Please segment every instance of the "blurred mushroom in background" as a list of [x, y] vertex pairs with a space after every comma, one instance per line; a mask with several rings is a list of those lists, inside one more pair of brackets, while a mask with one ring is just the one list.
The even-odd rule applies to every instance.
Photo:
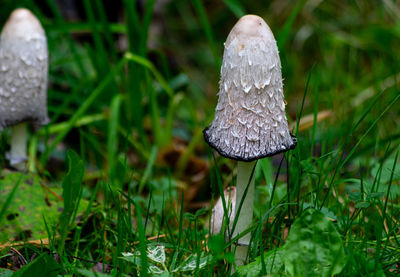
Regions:
[[0, 130], [11, 126], [11, 150], [6, 154], [11, 166], [19, 170], [24, 170], [27, 158], [27, 141], [28, 137], [27, 122], [31, 122], [38, 125], [48, 124], [49, 120], [47, 114], [47, 90], [48, 68], [48, 56], [47, 41], [45, 33], [39, 21], [29, 10], [21, 8], [13, 11], [2, 30], [0, 40]]

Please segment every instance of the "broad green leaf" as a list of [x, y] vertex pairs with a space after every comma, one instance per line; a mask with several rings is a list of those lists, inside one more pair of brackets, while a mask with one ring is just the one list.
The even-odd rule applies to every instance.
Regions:
[[149, 273], [156, 274], [163, 274], [165, 271], [154, 265], [150, 265], [148, 271]]
[[359, 201], [361, 202], [357, 202], [355, 206], [357, 208], [368, 208], [370, 205], [370, 203], [366, 201]]
[[[276, 274], [280, 276], [284, 273], [283, 254], [283, 249], [275, 249], [264, 253], [264, 259], [265, 269], [264, 273], [269, 275]], [[262, 264], [261, 257], [257, 257], [255, 261], [246, 265], [240, 266], [237, 267], [237, 272], [239, 276], [248, 277], [252, 277], [261, 276], [262, 270]]]
[[[9, 207], [12, 200], [13, 200], [17, 190], [24, 176], [25, 175], [20, 175], [19, 179], [14, 182], [12, 186], [12, 188], [7, 194], [7, 196], [2, 198], [3, 199], [0, 203], [0, 222], [2, 221], [7, 211], [6, 211], [8, 207]], [[0, 192], [3, 194], [4, 194], [4, 190]], [[0, 188], [1, 190], [1, 186]]]
[[128, 257], [135, 256], [135, 254], [130, 252], [124, 252], [120, 253], [125, 257]]
[[169, 277], [170, 275], [170, 273], [166, 271], [164, 271], [161, 273], [156, 275], [156, 276], [161, 277]]
[[147, 252], [147, 257], [153, 261], [157, 263], [165, 263], [166, 257], [165, 253], [165, 249], [164, 245], [157, 245], [155, 246], [150, 246], [147, 248], [148, 254]]
[[83, 162], [75, 152], [70, 149], [67, 154], [69, 162], [69, 169], [67, 175], [64, 180], [62, 184], [63, 189], [64, 209], [62, 215], [60, 219], [62, 224], [68, 225], [76, 206], [79, 199], [80, 189], [81, 191], [82, 180], [84, 172], [84, 167]]
[[[332, 220], [333, 218], [333, 220], [337, 220], [338, 219], [337, 215], [330, 210], [325, 207], [322, 207], [320, 211], [326, 216]], [[303, 205], [303, 209], [312, 208], [314, 208], [314, 205], [310, 203], [304, 202]]]
[[[377, 176], [378, 171], [381, 166], [382, 166], [381, 172], [380, 179], [381, 184], [384, 184], [388, 183], [390, 179], [392, 174], [393, 164], [395, 162], [395, 158], [394, 157], [390, 157], [390, 158], [386, 160], [381, 164], [378, 162], [375, 163], [371, 170], [371, 176]], [[394, 181], [399, 179], [400, 177], [400, 167], [396, 167], [395, 171], [393, 175], [393, 179]], [[400, 191], [398, 188], [397, 190], [395, 190], [396, 195], [398, 195]]]
[[0, 268], [0, 277], [11, 277], [14, 273], [15, 272], [4, 268]]
[[85, 269], [77, 269], [77, 272], [83, 276], [86, 277], [110, 277], [111, 275], [104, 273], [99, 272], [95, 272]]
[[[155, 274], [158, 276], [168, 276], [168, 272], [160, 268], [152, 263], [150, 262], [154, 262], [160, 264], [164, 264], [166, 259], [165, 252], [165, 246], [163, 245], [152, 245], [147, 247], [147, 258], [150, 259], [148, 270], [147, 269], [148, 273]], [[121, 259], [128, 262], [133, 264], [135, 267], [140, 268], [141, 266], [141, 257], [140, 251], [136, 251], [135, 253], [127, 252], [122, 253], [123, 257], [118, 257]]]
[[[210, 255], [204, 256], [202, 255], [199, 260], [199, 263], [198, 260], [198, 255], [196, 254], [192, 254], [186, 258], [173, 272], [179, 272], [192, 271], [196, 270], [196, 268], [200, 269], [205, 267], [210, 259], [211, 261], [211, 257]], [[198, 268], [197, 265], [197, 261], [198, 263]]]
[[[51, 186], [44, 183], [35, 175], [26, 175], [19, 172], [9, 173], [0, 178], [0, 206], [1, 208], [14, 187], [16, 182], [20, 182], [15, 191], [14, 196], [5, 208], [5, 213], [0, 225], [0, 243], [25, 240], [40, 240], [48, 237], [43, 218], [45, 218], [48, 225], [53, 226], [57, 224], [60, 215], [63, 209], [63, 203], [61, 199], [61, 188]], [[81, 201], [78, 212], [80, 214], [87, 209], [88, 201]]]
[[[45, 226], [42, 217], [45, 216], [47, 222], [51, 225], [55, 224], [59, 215], [58, 208], [62, 208], [62, 202], [57, 202], [55, 197], [51, 194], [46, 195], [38, 177], [33, 175], [27, 175], [25, 176], [21, 173], [9, 173], [0, 180], [0, 206], [4, 205], [8, 195], [12, 192], [15, 183], [20, 182], [16, 190], [13, 197], [6, 207], [4, 217], [1, 222], [0, 227], [0, 242], [16, 241], [32, 239], [42, 239], [47, 237]], [[46, 204], [46, 199], [48, 200]]]
[[208, 247], [210, 252], [213, 256], [214, 258], [218, 260], [226, 258], [225, 246], [226, 242], [225, 237], [223, 234], [217, 234], [219, 235], [210, 236], [208, 242]]
[[130, 252], [124, 252], [122, 253], [123, 257], [118, 257], [121, 259], [130, 263], [131, 263], [136, 266], [139, 266], [141, 261], [140, 258], [140, 252], [137, 252], [134, 254]]
[[352, 252], [348, 254], [349, 258], [344, 271], [346, 274], [346, 276], [363, 277], [385, 277], [385, 274], [380, 263], [375, 264], [375, 260], [371, 258], [366, 257], [363, 253], [357, 252]]
[[373, 193], [368, 193], [366, 196], [366, 198], [367, 200], [372, 199], [379, 198], [383, 198], [384, 195], [386, 195], [382, 192], [371, 192]]
[[343, 243], [334, 225], [324, 214], [317, 210], [311, 209], [307, 209], [294, 223], [290, 231], [284, 250], [284, 263], [287, 271], [293, 276], [299, 277], [304, 276], [308, 277], [315, 276], [330, 276], [341, 272], [346, 263], [346, 257], [344, 251]]
[[67, 174], [62, 184], [64, 204], [64, 208], [60, 217], [60, 229], [61, 239], [59, 252], [62, 253], [64, 245], [70, 226], [72, 220], [74, 219], [73, 216], [75, 212], [78, 207], [82, 185], [82, 181], [84, 173], [84, 166], [83, 162], [75, 152], [70, 149], [67, 153], [69, 164], [69, 169]]
[[[166, 269], [166, 262], [165, 245], [147, 245], [147, 259], [149, 259], [149, 267], [147, 271], [152, 274], [165, 277], [171, 275]], [[193, 271], [204, 268], [212, 259], [211, 255], [204, 256], [203, 253], [199, 259], [197, 254], [191, 254], [180, 264], [173, 270], [170, 272], [186, 272]], [[130, 252], [123, 252], [122, 255], [124, 257], [119, 257], [119, 259], [126, 261], [132, 264], [137, 268], [141, 268], [141, 256], [140, 251], [135, 251], [134, 253]]]
[[59, 272], [61, 271], [61, 268], [59, 264], [55, 261], [53, 257], [49, 256], [46, 252], [27, 265], [23, 267], [12, 276], [17, 277], [21, 277], [40, 276], [53, 277], [57, 277]]

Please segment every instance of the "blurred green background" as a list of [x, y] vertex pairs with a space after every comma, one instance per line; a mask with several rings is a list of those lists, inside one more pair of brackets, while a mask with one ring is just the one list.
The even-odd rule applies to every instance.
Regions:
[[[67, 149], [74, 149], [83, 161], [85, 170], [82, 197], [88, 199], [95, 193], [105, 209], [112, 202], [106, 192], [97, 189], [99, 183], [116, 191], [131, 191], [153, 221], [144, 233], [151, 235], [161, 232], [173, 238], [174, 232], [165, 230], [160, 212], [164, 210], [164, 205], [193, 212], [204, 206], [212, 207], [212, 197], [218, 197], [218, 180], [225, 186], [233, 181], [235, 162], [214, 155], [203, 139], [202, 130], [212, 121], [216, 104], [223, 44], [234, 23], [244, 14], [256, 14], [265, 19], [275, 36], [280, 51], [288, 121], [299, 142], [297, 148], [287, 155], [281, 169], [282, 155], [259, 161], [256, 172], [257, 194], [256, 213], [257, 218], [272, 206], [288, 201], [297, 204], [273, 215], [279, 218], [263, 227], [283, 241], [286, 220], [292, 221], [304, 207], [316, 207], [339, 222], [337, 226], [344, 239], [370, 242], [380, 250], [382, 236], [397, 236], [399, 209], [399, 169], [393, 170], [400, 140], [399, 80], [400, 76], [400, 3], [394, 0], [368, 1], [279, 0], [275, 1], [203, 0], [109, 0], [56, 1], [0, 0], [0, 25], [4, 24], [11, 11], [18, 7], [30, 8], [40, 20], [47, 33], [50, 58], [48, 105], [50, 124], [31, 134], [29, 145], [29, 171], [38, 173], [48, 183], [61, 184], [67, 169]], [[385, 264], [386, 273], [395, 268], [398, 259], [397, 241], [389, 255], [377, 257]], [[0, 148], [0, 162], [6, 167], [4, 155], [8, 148], [9, 132], [2, 132]], [[280, 245], [281, 241], [266, 239], [264, 246], [271, 249]], [[124, 248], [118, 244], [118, 251], [112, 254], [114, 261]], [[263, 251], [258, 249], [252, 255], [253, 259]], [[201, 226], [207, 229], [207, 219], [203, 219]], [[127, 239], [137, 239], [137, 233]], [[182, 225], [180, 219], [173, 226]], [[345, 272], [356, 272], [354, 267]]]

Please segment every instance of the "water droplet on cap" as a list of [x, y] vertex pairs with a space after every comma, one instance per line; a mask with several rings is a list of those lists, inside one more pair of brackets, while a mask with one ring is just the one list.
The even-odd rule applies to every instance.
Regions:
[[249, 86], [245, 86], [244, 89], [245, 92], [248, 93], [252, 87], [252, 85], [247, 85]]

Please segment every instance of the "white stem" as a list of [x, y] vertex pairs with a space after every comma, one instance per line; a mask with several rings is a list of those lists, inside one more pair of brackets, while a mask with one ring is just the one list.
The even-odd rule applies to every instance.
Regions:
[[[233, 236], [234, 237], [239, 234], [245, 230], [251, 225], [253, 216], [254, 194], [255, 187], [254, 182], [254, 175], [250, 182], [249, 181], [256, 161], [250, 162], [242, 162], [238, 162], [237, 178], [236, 193], [235, 216], [238, 216], [238, 220], [234, 231]], [[247, 233], [245, 236], [241, 237], [238, 241], [238, 245], [235, 252], [235, 264], [240, 265], [244, 264], [251, 236], [251, 233]], [[244, 200], [239, 213], [238, 215], [238, 209], [239, 209], [241, 200], [244, 196]], [[249, 183], [249, 186], [246, 195], [244, 195], [246, 188]]]
[[28, 135], [27, 128], [27, 123], [23, 122], [12, 127], [11, 132], [11, 149], [7, 156], [10, 162], [10, 165], [20, 171], [24, 170], [26, 166], [27, 154], [27, 139]]

